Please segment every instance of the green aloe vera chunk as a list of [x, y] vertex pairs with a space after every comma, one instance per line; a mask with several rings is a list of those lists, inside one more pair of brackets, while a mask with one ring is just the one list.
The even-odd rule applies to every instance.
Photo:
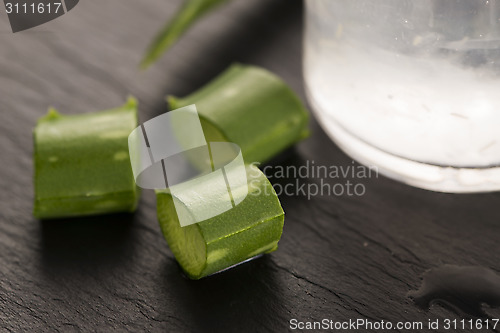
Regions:
[[[218, 199], [214, 192], [217, 187], [217, 173], [211, 173], [208, 178], [196, 178], [185, 183], [173, 186], [168, 190], [157, 190], [157, 208], [160, 225], [169, 246], [180, 265], [190, 279], [198, 279], [227, 268], [263, 253], [268, 253], [277, 249], [277, 245], [282, 233], [284, 220], [284, 213], [274, 189], [266, 177], [256, 166], [246, 166], [247, 184], [242, 186], [248, 186], [248, 195], [237, 205], [231, 209], [201, 222], [182, 227], [180, 226], [179, 217], [192, 218], [200, 211], [207, 212], [218, 208]], [[238, 196], [245, 192], [234, 188], [232, 194], [236, 202]]]
[[62, 115], [53, 109], [49, 110], [48, 114], [39, 120], [34, 130], [34, 179], [35, 191], [34, 216], [41, 219], [88, 215], [117, 212], [130, 212], [135, 210], [139, 196], [131, 168], [128, 146], [128, 136], [132, 130], [138, 126], [136, 99], [130, 98], [126, 104], [116, 109], [79, 115]]
[[141, 63], [141, 68], [146, 68], [153, 63], [176, 42], [179, 37], [199, 18], [219, 5], [229, 0], [186, 0], [180, 10], [175, 15], [173, 19], [168, 22], [155, 38], [147, 51]]
[[191, 95], [181, 98], [169, 96], [168, 101], [171, 109], [175, 109], [192, 104], [196, 105], [207, 141], [228, 141], [238, 144], [242, 151], [246, 163], [265, 162], [290, 146], [308, 136], [309, 114], [295, 93], [279, 78], [267, 70], [254, 66], [234, 64], [214, 80]]

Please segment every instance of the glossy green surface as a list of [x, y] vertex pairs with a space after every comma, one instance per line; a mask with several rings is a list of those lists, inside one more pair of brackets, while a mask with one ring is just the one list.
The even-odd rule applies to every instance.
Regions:
[[228, 141], [238, 144], [242, 150], [245, 161], [248, 165], [254, 162], [266, 162], [277, 154], [308, 135], [309, 114], [301, 102], [291, 89], [279, 78], [267, 70], [258, 67], [235, 64], [228, 69], [207, 85], [190, 95], [183, 98], [168, 97], [169, 106], [172, 110], [191, 104], [195, 104], [200, 115], [204, 131], [208, 141]]
[[132, 130], [138, 126], [136, 101], [131, 98], [123, 107], [100, 112], [77, 115], [62, 115], [53, 110], [39, 120], [34, 131], [34, 160], [35, 172], [34, 176], [35, 192], [34, 215], [38, 218], [55, 218], [117, 212], [129, 212], [135, 210], [139, 195], [133, 178], [128, 149], [128, 136]]
[[[217, 187], [215, 175], [213, 179], [204, 179], [202, 185], [197, 178], [182, 185], [181, 191], [189, 191], [191, 195], [183, 196], [174, 196], [170, 194], [179, 192], [167, 190], [157, 191], [157, 204], [158, 216], [161, 228], [172, 252], [189, 278], [198, 279], [224, 269], [260, 254], [271, 252], [277, 249], [277, 245], [282, 233], [284, 220], [284, 213], [274, 189], [264, 174], [257, 167], [247, 166], [247, 184], [241, 186], [248, 186], [248, 194], [244, 200], [233, 208], [221, 214], [201, 222], [184, 227], [180, 226], [178, 216], [186, 216], [200, 210], [211, 211], [217, 206], [210, 194], [210, 188]], [[232, 194], [237, 196], [244, 192], [237, 189]], [[178, 211], [175, 207], [181, 207], [182, 211]], [[183, 197], [182, 201], [178, 198]]]

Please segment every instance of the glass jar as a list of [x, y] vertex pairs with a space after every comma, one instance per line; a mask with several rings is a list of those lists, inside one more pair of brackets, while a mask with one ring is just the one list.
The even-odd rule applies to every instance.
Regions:
[[500, 0], [306, 0], [306, 25], [304, 41], [304, 72], [307, 94], [318, 120], [326, 132], [344, 151], [363, 164], [378, 166], [380, 173], [418, 187], [442, 192], [471, 192], [500, 190]]

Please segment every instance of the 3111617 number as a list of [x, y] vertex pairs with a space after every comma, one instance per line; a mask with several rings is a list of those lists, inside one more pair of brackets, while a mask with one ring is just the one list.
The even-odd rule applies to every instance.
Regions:
[[53, 3], [39, 3], [37, 4], [33, 3], [29, 4], [25, 3], [21, 4], [17, 3], [5, 3], [6, 11], [7, 14], [57, 14], [62, 8], [62, 2], [55, 2]]

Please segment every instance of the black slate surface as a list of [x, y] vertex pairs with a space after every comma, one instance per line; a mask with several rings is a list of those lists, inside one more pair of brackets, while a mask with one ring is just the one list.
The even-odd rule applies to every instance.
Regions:
[[[292, 318], [305, 321], [327, 318], [339, 321], [362, 318], [396, 321], [426, 321], [430, 318], [461, 318], [449, 309], [436, 305], [427, 311], [417, 308], [407, 296], [408, 291], [418, 289], [421, 276], [427, 269], [445, 264], [478, 265], [500, 271], [500, 254], [498, 247], [500, 225], [499, 194], [455, 195], [434, 193], [409, 187], [382, 177], [356, 180], [366, 186], [365, 196], [315, 196], [309, 200], [303, 196], [281, 197], [286, 216], [284, 233], [278, 251], [223, 273], [196, 282], [185, 279], [161, 235], [156, 218], [154, 194], [144, 190], [139, 210], [133, 215], [114, 215], [68, 220], [39, 222], [32, 217], [32, 127], [51, 105], [65, 113], [78, 113], [114, 107], [122, 103], [129, 93], [140, 99], [141, 122], [165, 112], [165, 94], [184, 95], [204, 84], [234, 61], [260, 65], [282, 76], [305, 102], [301, 69], [302, 2], [294, 0], [263, 0], [237, 1], [205, 18], [178, 43], [160, 62], [147, 72], [136, 70], [142, 53], [154, 34], [181, 2], [160, 0], [138, 1], [83, 1], [68, 14], [36, 29], [16, 34], [10, 32], [5, 13], [0, 14], [0, 186], [0, 331], [91, 331], [244, 332], [287, 331]], [[313, 120], [311, 137], [286, 154], [281, 164], [300, 166], [314, 160], [317, 165], [351, 166], [353, 161], [339, 150]], [[313, 178], [304, 182], [319, 182]]]

